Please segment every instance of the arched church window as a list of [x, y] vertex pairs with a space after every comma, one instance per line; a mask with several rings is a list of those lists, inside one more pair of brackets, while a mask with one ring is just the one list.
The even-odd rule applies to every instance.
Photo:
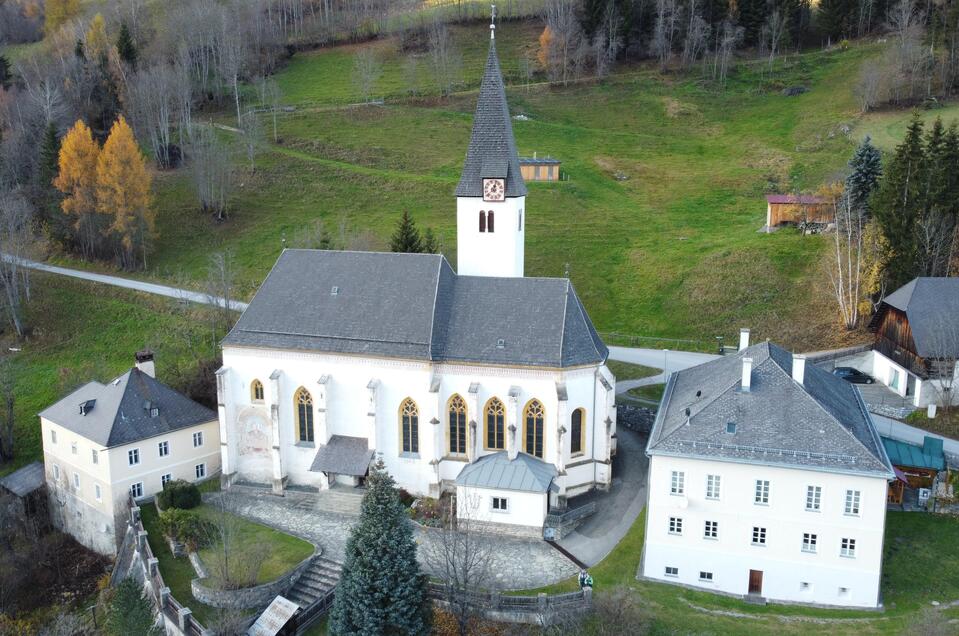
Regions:
[[294, 403], [296, 411], [296, 415], [298, 432], [298, 441], [312, 443], [314, 439], [313, 404], [312, 396], [304, 387], [300, 387], [294, 394]]
[[584, 447], [584, 432], [585, 410], [581, 408], [577, 408], [571, 413], [570, 436], [570, 440], [571, 455], [582, 454]]
[[505, 449], [505, 409], [503, 404], [499, 399], [494, 397], [487, 402], [485, 409], [486, 441], [486, 448], [490, 450], [501, 450]]
[[467, 411], [466, 404], [462, 397], [455, 393], [450, 399], [448, 403], [449, 443], [449, 454], [461, 455], [466, 453], [467, 424], [466, 423]]
[[487, 214], [487, 230], [490, 234], [494, 232], [494, 212], [490, 210]]
[[252, 401], [257, 402], [264, 402], [264, 388], [262, 382], [257, 379], [254, 379], [251, 385], [251, 397]]
[[479, 211], [479, 232], [482, 233], [486, 231], [486, 211]]
[[402, 449], [402, 453], [418, 453], [418, 407], [412, 399], [408, 398], [401, 403], [399, 412], [401, 429]]
[[542, 404], [538, 400], [533, 399], [525, 406], [524, 413], [525, 452], [539, 458], [543, 458], [544, 454], [544, 428], [545, 412]]

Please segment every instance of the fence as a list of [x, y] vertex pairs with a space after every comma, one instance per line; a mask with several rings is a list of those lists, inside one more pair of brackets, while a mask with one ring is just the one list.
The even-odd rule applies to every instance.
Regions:
[[324, 616], [328, 613], [334, 601], [336, 588], [335, 587], [320, 597], [297, 615], [297, 635], [303, 634]]
[[648, 348], [649, 349], [665, 349], [689, 351], [707, 353], [721, 353], [722, 339], [718, 338], [711, 340], [668, 338], [652, 336], [643, 336], [613, 332], [597, 332], [607, 345]]
[[465, 603], [475, 610], [488, 614], [494, 614], [502, 620], [540, 624], [548, 621], [550, 615], [589, 610], [592, 603], [592, 594], [589, 588], [574, 592], [550, 595], [543, 593], [532, 596], [522, 596], [502, 595], [497, 592], [455, 590], [446, 585], [438, 583], [430, 583], [430, 597], [435, 601], [450, 603]]
[[548, 527], [556, 528], [576, 522], [592, 514], [596, 511], [596, 502], [594, 501], [582, 506], [578, 507], [561, 514], [548, 514], [546, 518], [545, 525]]

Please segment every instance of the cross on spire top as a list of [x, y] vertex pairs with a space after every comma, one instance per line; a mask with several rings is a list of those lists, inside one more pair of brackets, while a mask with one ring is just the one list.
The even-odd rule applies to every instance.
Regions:
[[495, 38], [495, 31], [496, 5], [491, 3], [491, 21], [490, 25], [491, 35], [491, 40]]

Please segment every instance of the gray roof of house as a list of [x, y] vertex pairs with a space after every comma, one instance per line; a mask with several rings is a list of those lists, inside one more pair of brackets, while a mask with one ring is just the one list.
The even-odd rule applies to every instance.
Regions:
[[43, 486], [45, 480], [43, 463], [37, 461], [26, 465], [4, 477], [0, 479], [0, 486], [18, 497], [23, 497]]
[[952, 358], [959, 357], [959, 277], [920, 277], [914, 279], [885, 298], [884, 303], [906, 313], [918, 356], [925, 358]]
[[[105, 385], [98, 382], [90, 382], [41, 412], [40, 416], [104, 447], [112, 447], [131, 443], [181, 429], [217, 420], [216, 413], [176, 391], [136, 368], [132, 369]], [[80, 413], [80, 404], [95, 401], [85, 416]], [[150, 407], [158, 408], [158, 415], [151, 418]]]
[[[775, 345], [764, 341], [737, 353], [671, 374], [647, 447], [648, 454], [674, 455], [755, 464], [765, 464], [892, 477], [892, 469], [879, 437], [858, 391], [853, 385], [810, 363], [806, 363], [802, 385], [792, 379], [792, 355]], [[741, 389], [743, 357], [752, 357], [751, 387], [747, 393]], [[727, 433], [728, 423], [735, 423], [735, 433]]]
[[491, 40], [487, 62], [478, 97], [471, 136], [461, 177], [455, 192], [456, 196], [479, 197], [483, 195], [482, 178], [505, 178], [505, 197], [526, 196], [527, 190], [520, 171], [518, 157], [501, 72], [495, 47], [495, 41]]
[[421, 360], [549, 367], [556, 368], [602, 363], [608, 354], [568, 279], [458, 276], [442, 255], [304, 250], [285, 250], [244, 313], [224, 340], [223, 345], [294, 349]]
[[525, 165], [556, 165], [561, 164], [561, 160], [549, 157], [520, 157], [519, 160], [520, 164]]
[[367, 438], [333, 435], [327, 444], [321, 445], [317, 452], [310, 469], [313, 472], [325, 472], [344, 475], [359, 476], [364, 476], [368, 471], [374, 452], [369, 446]]
[[511, 462], [506, 451], [500, 451], [480, 458], [463, 468], [456, 479], [456, 485], [461, 486], [531, 492], [546, 492], [558, 473], [555, 466], [525, 453], [520, 453]]

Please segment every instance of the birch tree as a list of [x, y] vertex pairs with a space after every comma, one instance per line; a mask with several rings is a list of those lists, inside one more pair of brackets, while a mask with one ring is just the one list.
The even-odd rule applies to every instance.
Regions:
[[823, 189], [821, 194], [829, 198], [836, 220], [836, 229], [833, 235], [833, 243], [827, 267], [832, 294], [835, 299], [840, 319], [846, 329], [851, 330], [856, 328], [859, 322], [862, 297], [864, 215], [861, 209], [857, 209], [852, 205], [848, 191], [838, 182]]
[[20, 193], [8, 192], [0, 194], [0, 281], [3, 291], [2, 305], [5, 309], [9, 322], [19, 337], [24, 336], [23, 306], [25, 301], [29, 299], [30, 288], [29, 269], [21, 267], [20, 259], [30, 257], [34, 242], [32, 228], [33, 210], [25, 198]]

